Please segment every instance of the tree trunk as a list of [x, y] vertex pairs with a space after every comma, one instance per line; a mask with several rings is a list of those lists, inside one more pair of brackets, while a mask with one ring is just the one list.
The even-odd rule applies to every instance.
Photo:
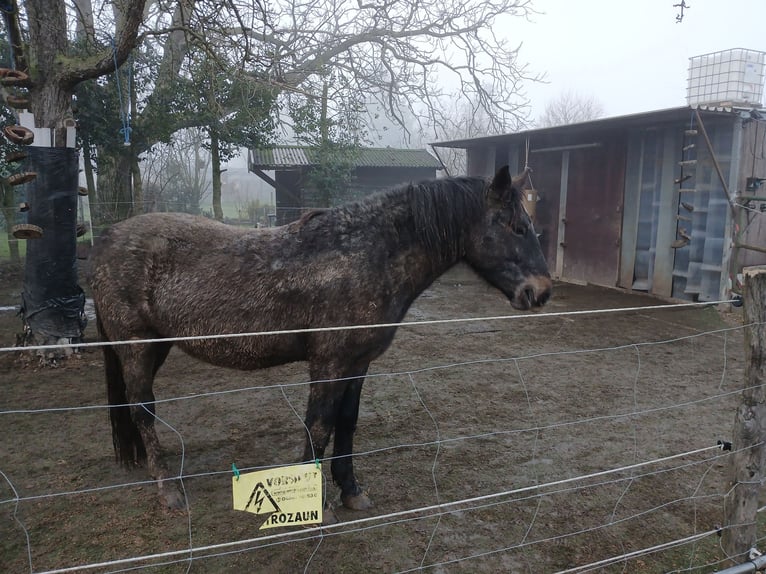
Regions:
[[728, 558], [740, 564], [747, 556], [749, 549], [755, 547], [758, 540], [757, 512], [760, 505], [760, 495], [765, 469], [766, 449], [763, 444], [766, 437], [766, 391], [763, 386], [766, 381], [766, 266], [743, 268], [744, 279], [745, 375], [741, 403], [736, 413], [733, 434], [733, 451], [730, 470], [730, 487], [725, 498], [725, 527], [723, 531], [722, 546]]
[[[83, 142], [83, 170], [85, 177], [85, 182], [88, 192], [89, 206], [91, 221], [92, 225], [94, 221], [94, 207], [98, 207], [92, 204], [96, 202], [95, 185], [95, 178], [94, 169], [91, 158], [91, 146], [86, 137]], [[91, 232], [92, 241], [100, 234], [100, 230], [93, 228]]]
[[99, 226], [108, 225], [126, 219], [134, 213], [133, 161], [131, 147], [107, 148], [100, 147], [98, 151], [99, 165], [99, 173], [94, 214]]
[[217, 132], [210, 130], [211, 152], [212, 189], [212, 199], [214, 218], [219, 221], [223, 221], [222, 200], [221, 169], [221, 163], [219, 145], [219, 140]]

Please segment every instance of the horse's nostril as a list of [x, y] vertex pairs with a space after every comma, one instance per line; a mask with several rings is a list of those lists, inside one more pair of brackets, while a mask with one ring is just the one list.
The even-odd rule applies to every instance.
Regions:
[[536, 305], [536, 298], [534, 290], [532, 287], [528, 287], [523, 290], [524, 297], [528, 303], [530, 307]]

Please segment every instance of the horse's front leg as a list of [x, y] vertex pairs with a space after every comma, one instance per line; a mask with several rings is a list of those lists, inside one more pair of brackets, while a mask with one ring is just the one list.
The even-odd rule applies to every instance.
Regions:
[[341, 499], [345, 507], [361, 510], [373, 506], [362, 491], [354, 475], [352, 457], [353, 435], [357, 421], [360, 395], [367, 364], [353, 368], [332, 368], [326, 363], [319, 365], [312, 363], [311, 372], [312, 382], [305, 422], [308, 431], [303, 460], [310, 461], [323, 457], [332, 432], [335, 431], [334, 457], [331, 466], [334, 481], [341, 489]]
[[362, 489], [356, 479], [353, 468], [353, 438], [357, 423], [361, 392], [364, 378], [360, 377], [349, 381], [343, 396], [335, 426], [335, 433], [333, 459], [331, 464], [333, 479], [341, 489], [341, 499], [344, 506], [354, 510], [365, 510], [371, 508], [373, 504], [370, 498]]

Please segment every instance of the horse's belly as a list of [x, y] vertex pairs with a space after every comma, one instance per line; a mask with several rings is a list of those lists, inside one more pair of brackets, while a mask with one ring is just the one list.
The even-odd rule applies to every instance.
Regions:
[[306, 359], [305, 345], [295, 336], [264, 337], [252, 336], [179, 342], [178, 346], [185, 352], [193, 357], [214, 365], [244, 370], [250, 370], [269, 367]]

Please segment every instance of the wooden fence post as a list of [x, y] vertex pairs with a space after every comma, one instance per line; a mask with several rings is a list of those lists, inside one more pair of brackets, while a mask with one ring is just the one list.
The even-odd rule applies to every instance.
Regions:
[[766, 315], [766, 266], [744, 267], [744, 323], [751, 326], [745, 327], [745, 381], [740, 405], [737, 409], [732, 439], [734, 452], [731, 458], [730, 477], [730, 489], [725, 499], [725, 527], [723, 531], [723, 548], [730, 559], [740, 563], [756, 542], [756, 517], [762, 480], [764, 476], [764, 440], [766, 436]]

